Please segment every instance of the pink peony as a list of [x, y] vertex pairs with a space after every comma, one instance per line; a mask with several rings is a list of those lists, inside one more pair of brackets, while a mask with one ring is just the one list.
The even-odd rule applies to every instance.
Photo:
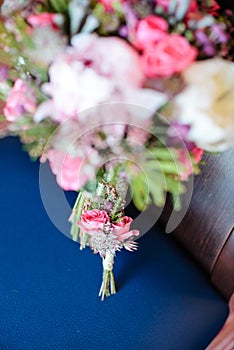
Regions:
[[145, 73], [148, 77], [156, 77], [154, 76], [168, 77], [183, 70], [188, 66], [196, 59], [197, 53], [197, 49], [191, 46], [187, 40], [183, 37], [177, 34], [173, 34], [164, 36], [158, 43], [149, 45], [143, 53], [142, 58], [142, 66]]
[[34, 113], [34, 112], [36, 108], [36, 102], [34, 94], [30, 87], [24, 83], [21, 79], [17, 79], [13, 87], [10, 92], [9, 96], [8, 96], [6, 104], [3, 110], [4, 115], [5, 115], [7, 120], [12, 122], [16, 120], [23, 115], [27, 113]]
[[133, 43], [138, 49], [143, 50], [149, 45], [151, 45], [159, 41], [164, 36], [165, 36], [168, 29], [168, 23], [161, 17], [153, 15], [150, 15], [139, 21], [136, 30], [134, 37], [134, 41]]
[[112, 224], [113, 233], [116, 234], [119, 241], [123, 241], [135, 235], [135, 236], [139, 235], [139, 231], [137, 230], [131, 230], [130, 232], [130, 226], [133, 220], [133, 219], [127, 216], [124, 216], [121, 221], [117, 222], [114, 224]]
[[73, 157], [58, 150], [50, 149], [46, 155], [49, 161], [52, 172], [56, 175], [56, 179], [59, 186], [65, 190], [77, 190], [81, 188], [87, 181], [95, 177], [95, 168], [89, 166], [85, 167], [85, 165], [80, 157]]
[[[124, 115], [124, 121], [129, 124], [131, 116], [131, 111], [129, 111], [129, 104], [135, 104], [142, 105], [148, 109], [148, 120], [152, 114], [151, 106], [154, 110], [166, 102], [166, 96], [151, 89], [146, 89], [142, 88], [145, 78], [138, 53], [127, 43], [122, 39], [115, 37], [101, 37], [94, 34], [80, 34], [72, 38], [72, 47], [69, 48], [53, 62], [49, 70], [50, 82], [43, 85], [43, 91], [52, 98], [40, 105], [34, 117], [35, 121], [39, 121], [46, 117], [50, 117], [58, 122], [62, 122], [70, 118], [78, 120], [79, 122], [89, 126], [90, 113], [85, 113], [85, 120], [81, 120], [80, 116], [82, 111], [91, 111], [90, 108], [113, 102], [124, 103], [125, 111], [122, 115]], [[109, 115], [109, 120], [104, 122], [113, 121], [112, 115]]]
[[84, 212], [81, 216], [81, 220], [77, 222], [78, 225], [84, 233], [87, 233], [91, 235], [94, 234], [99, 231], [103, 231], [103, 225], [110, 221], [109, 217], [106, 211], [102, 210], [92, 209], [94, 210], [88, 210]]

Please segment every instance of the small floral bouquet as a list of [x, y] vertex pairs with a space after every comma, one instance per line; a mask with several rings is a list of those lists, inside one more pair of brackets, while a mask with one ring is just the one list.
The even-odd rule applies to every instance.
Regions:
[[163, 207], [167, 193], [171, 194], [175, 209], [180, 209], [179, 195], [186, 191], [183, 182], [193, 174], [197, 174], [204, 150], [209, 151], [222, 151], [234, 144], [234, 95], [233, 32], [234, 18], [232, 10], [222, 10], [215, 0], [26, 0], [5, 0], [1, 2], [0, 39], [0, 96], [3, 103], [3, 112], [0, 118], [0, 136], [15, 135], [19, 137], [32, 159], [39, 159], [43, 164], [47, 160], [60, 188], [79, 192], [70, 218], [72, 239], [79, 242], [81, 250], [87, 246], [95, 253], [99, 253], [103, 260], [103, 280], [100, 291], [101, 299], [115, 292], [113, 265], [116, 252], [124, 248], [132, 252], [137, 246], [135, 240], [140, 231], [130, 228], [133, 219], [125, 215], [126, 195], [129, 189], [134, 204], [140, 212], [153, 203], [157, 206]]

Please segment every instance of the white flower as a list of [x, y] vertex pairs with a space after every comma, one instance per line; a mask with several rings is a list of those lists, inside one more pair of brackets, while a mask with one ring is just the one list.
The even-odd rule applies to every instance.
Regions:
[[[39, 123], [43, 118], [50, 117], [60, 123], [70, 118], [75, 119], [89, 128], [100, 124], [100, 118], [102, 124], [115, 121], [129, 123], [135, 123], [143, 125], [150, 120], [155, 110], [162, 106], [167, 99], [165, 94], [149, 89], [143, 88], [145, 78], [142, 69], [138, 53], [128, 44], [123, 40], [116, 37], [103, 38], [93, 34], [83, 34], [73, 37], [72, 43], [73, 47], [67, 47], [63, 54], [56, 58], [51, 65], [49, 71], [50, 81], [43, 85], [42, 89], [51, 98], [39, 106], [34, 116], [34, 120]], [[104, 104], [110, 104], [112, 109], [111, 113], [101, 118], [96, 115], [93, 117], [90, 108], [97, 107]]]
[[191, 127], [188, 138], [202, 148], [209, 151], [223, 151], [229, 146], [234, 144], [234, 63], [216, 58], [208, 60], [193, 63], [183, 74], [187, 86], [182, 92], [175, 97], [174, 102], [173, 118], [184, 124], [189, 124]]
[[61, 33], [47, 26], [43, 27], [37, 27], [32, 29], [31, 36], [33, 47], [31, 48], [26, 48], [25, 51], [30, 59], [35, 63], [41, 65], [47, 65], [51, 63], [54, 59], [56, 57], [64, 51], [67, 43], [67, 40], [65, 36], [61, 35]]
[[3, 16], [10, 16], [14, 11], [18, 11], [24, 8], [30, 4], [30, 0], [17, 0], [19, 1], [11, 0], [4, 0], [1, 6], [1, 11]]

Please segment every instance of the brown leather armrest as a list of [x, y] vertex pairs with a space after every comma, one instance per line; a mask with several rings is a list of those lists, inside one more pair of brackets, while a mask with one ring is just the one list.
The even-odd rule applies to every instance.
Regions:
[[[187, 249], [209, 274], [212, 281], [228, 301], [234, 290], [234, 193], [234, 148], [220, 155], [207, 155], [205, 158], [205, 165], [202, 170], [200, 175], [195, 178], [193, 193], [189, 208], [184, 218], [175, 230], [173, 234]], [[168, 201], [161, 219], [165, 228], [171, 213], [171, 203]], [[188, 199], [187, 194], [182, 198], [184, 207]]]

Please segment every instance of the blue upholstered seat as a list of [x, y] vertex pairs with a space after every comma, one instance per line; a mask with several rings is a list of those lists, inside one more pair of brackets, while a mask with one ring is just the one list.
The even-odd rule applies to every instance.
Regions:
[[49, 220], [41, 202], [38, 178], [38, 163], [30, 162], [26, 153], [22, 152], [18, 139], [7, 138], [0, 141], [0, 192], [1, 196], [0, 207], [1, 218], [0, 243], [0, 350], [96, 350], [100, 349], [169, 350], [203, 350], [220, 329], [228, 313], [227, 304], [210, 283], [206, 275], [175, 242], [172, 236], [163, 234], [156, 226], [139, 240], [139, 250], [135, 253], [123, 252], [118, 255], [115, 266], [115, 274], [119, 292], [101, 303], [97, 295], [101, 280], [101, 262], [98, 256], [92, 254], [89, 250], [79, 252], [79, 246], [60, 233]]

